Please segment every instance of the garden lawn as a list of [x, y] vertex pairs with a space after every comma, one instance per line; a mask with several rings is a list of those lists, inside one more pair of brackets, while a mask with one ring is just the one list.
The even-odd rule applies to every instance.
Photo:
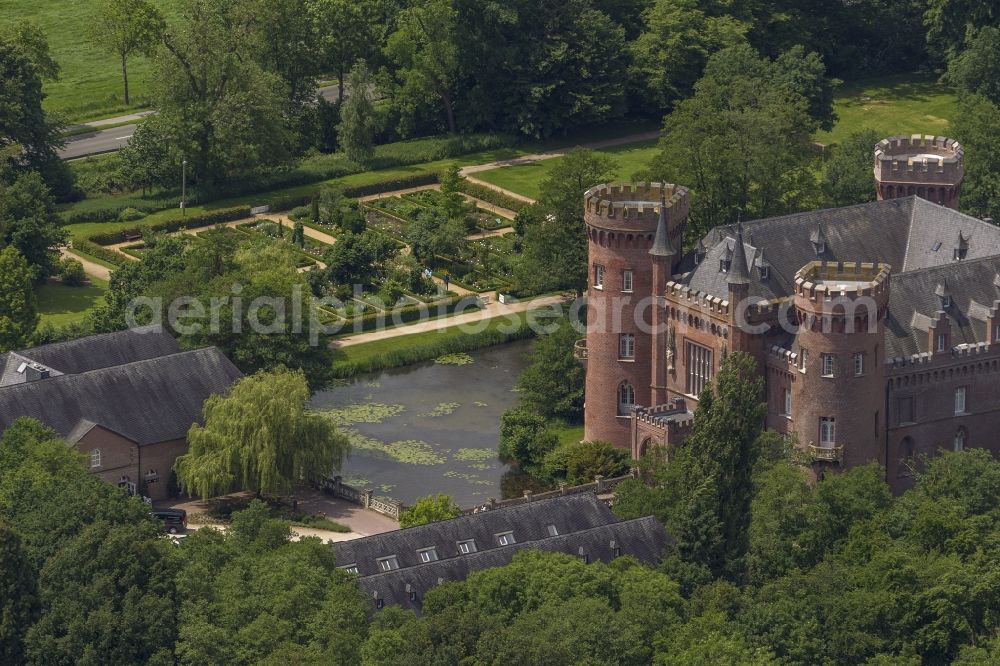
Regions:
[[39, 286], [36, 290], [40, 320], [39, 325], [49, 324], [59, 327], [80, 321], [91, 311], [103, 301], [104, 294], [108, 286], [106, 282], [90, 277], [91, 282], [90, 286], [71, 287], [58, 284], [46, 284]]
[[824, 144], [838, 143], [851, 134], [867, 128], [875, 129], [882, 137], [914, 134], [947, 135], [948, 125], [956, 110], [957, 98], [951, 90], [938, 82], [936, 76], [920, 74], [904, 74], [845, 82], [835, 92], [834, 109], [840, 118], [831, 132], [818, 132], [814, 140]]
[[[133, 57], [128, 60], [131, 107], [124, 106], [120, 64], [117, 57], [98, 48], [89, 36], [87, 30], [100, 3], [96, 0], [0, 0], [0, 16], [4, 22], [28, 20], [41, 28], [47, 37], [51, 54], [61, 68], [59, 80], [45, 82], [44, 89], [48, 96], [45, 102], [46, 111], [59, 113], [69, 121], [78, 121], [129, 112], [148, 104], [151, 93], [150, 60], [143, 57]], [[168, 0], [150, 0], [169, 20], [179, 14], [179, 3]]]
[[[498, 186], [521, 195], [536, 199], [540, 197], [540, 184], [563, 158], [557, 157], [524, 164], [497, 168], [473, 174], [475, 178]], [[616, 166], [613, 180], [632, 180], [635, 173], [645, 170], [658, 151], [656, 140], [612, 147], [596, 151], [614, 158]]]
[[584, 440], [584, 425], [577, 425], [567, 424], [563, 422], [555, 422], [550, 428], [558, 437], [559, 445], [573, 444], [578, 443]]

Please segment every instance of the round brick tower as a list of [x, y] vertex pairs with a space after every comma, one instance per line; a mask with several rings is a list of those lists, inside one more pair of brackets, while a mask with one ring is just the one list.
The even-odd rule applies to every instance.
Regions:
[[910, 137], [900, 136], [884, 139], [876, 145], [874, 171], [878, 200], [884, 200], [914, 195], [957, 210], [962, 180], [964, 176], [964, 150], [956, 140], [943, 137], [914, 135]]
[[688, 192], [685, 187], [659, 183], [598, 184], [584, 194], [586, 228], [589, 240], [588, 260], [589, 271], [587, 335], [585, 345], [578, 344], [578, 355], [586, 359], [585, 440], [606, 440], [624, 449], [630, 446], [629, 421], [632, 405], [647, 405], [665, 395], [665, 326], [660, 325], [662, 306], [651, 307], [652, 296], [659, 302], [679, 259], [683, 233], [689, 209]]
[[877, 459], [883, 464], [884, 378], [884, 326], [890, 286], [888, 265], [826, 262], [812, 262], [796, 273], [794, 303], [799, 324], [798, 345], [801, 379], [793, 383], [792, 410], [795, 431], [802, 447], [811, 455], [816, 467], [835, 466], [851, 467]]

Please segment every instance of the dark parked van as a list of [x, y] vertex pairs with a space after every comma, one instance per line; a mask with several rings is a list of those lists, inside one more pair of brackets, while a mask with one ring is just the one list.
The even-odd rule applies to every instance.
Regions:
[[151, 513], [154, 517], [160, 519], [163, 523], [164, 530], [171, 534], [177, 534], [186, 530], [187, 522], [186, 511], [181, 509], [161, 509], [159, 510], [153, 510]]

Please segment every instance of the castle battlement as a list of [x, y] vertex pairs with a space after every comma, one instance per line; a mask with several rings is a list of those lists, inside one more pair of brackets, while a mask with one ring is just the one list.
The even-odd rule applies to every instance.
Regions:
[[700, 291], [694, 290], [687, 286], [670, 280], [666, 285], [665, 295], [683, 304], [688, 307], [692, 307], [707, 313], [721, 315], [728, 315], [730, 307], [729, 301]]
[[880, 183], [893, 182], [909, 183], [914, 182], [932, 184], [953, 185], [961, 182], [964, 174], [964, 149], [957, 141], [946, 137], [916, 134], [909, 137], [903, 136], [890, 137], [879, 142], [875, 148], [875, 178]]
[[654, 230], [659, 217], [661, 193], [665, 196], [668, 219], [686, 219], [689, 211], [689, 196], [687, 187], [666, 183], [625, 182], [621, 183], [607, 183], [595, 186], [584, 193], [585, 215], [589, 223], [594, 226], [625, 230]]
[[778, 364], [786, 365], [797, 369], [799, 361], [799, 356], [797, 353], [777, 345], [771, 345], [766, 350], [769, 360], [773, 360]]
[[801, 268], [795, 275], [796, 296], [812, 301], [840, 299], [852, 299], [860, 297], [887, 298], [889, 289], [889, 279], [891, 268], [888, 264], [845, 262], [813, 261]]
[[904, 357], [889, 358], [884, 361], [887, 367], [894, 368], [902, 368], [907, 366], [929, 364], [937, 361], [945, 364], [957, 359], [964, 359], [989, 354], [993, 349], [992, 345], [983, 341], [978, 343], [965, 343], [955, 346], [947, 354], [941, 353], [923, 352]]

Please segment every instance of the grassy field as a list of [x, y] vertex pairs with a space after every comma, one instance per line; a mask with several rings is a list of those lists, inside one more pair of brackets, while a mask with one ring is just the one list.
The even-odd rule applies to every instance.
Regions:
[[[476, 173], [474, 177], [522, 195], [537, 199], [540, 194], [540, 184], [563, 158], [552, 158], [526, 164], [504, 167]], [[656, 141], [647, 141], [608, 148], [598, 151], [613, 158], [617, 165], [614, 178], [618, 180], [630, 180], [635, 173], [645, 169], [658, 151]]]
[[[98, 0], [0, 0], [0, 16], [4, 22], [28, 19], [45, 32], [52, 55], [62, 69], [59, 81], [46, 82], [44, 89], [48, 96], [45, 105], [47, 110], [61, 113], [68, 121], [78, 121], [127, 112], [132, 109], [140, 108], [147, 103], [150, 92], [150, 64], [148, 59], [141, 57], [130, 58], [129, 73], [131, 107], [124, 107], [120, 65], [116, 57], [100, 49], [86, 33], [99, 4]], [[151, 0], [169, 19], [178, 13], [178, 3], [168, 0]]]
[[108, 283], [91, 277], [91, 286], [71, 287], [55, 284], [47, 284], [39, 286], [36, 290], [36, 294], [40, 316], [40, 325], [50, 324], [56, 327], [64, 326], [81, 320], [93, 309], [102, 302]]
[[937, 82], [937, 78], [932, 75], [905, 74], [854, 81], [842, 84], [836, 92], [834, 107], [839, 119], [832, 132], [820, 132], [814, 138], [822, 144], [837, 143], [852, 133], [868, 128], [874, 129], [882, 136], [917, 134], [945, 135], [956, 107], [956, 97], [952, 91]]

